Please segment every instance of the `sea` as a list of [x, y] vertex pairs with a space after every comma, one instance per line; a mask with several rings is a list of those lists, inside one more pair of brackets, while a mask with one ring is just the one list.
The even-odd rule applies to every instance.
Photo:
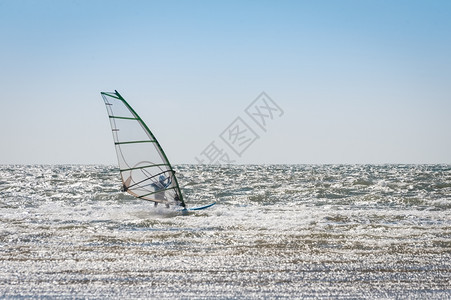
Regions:
[[122, 191], [118, 168], [114, 166], [94, 165], [0, 165], [0, 298], [7, 299], [347, 299], [451, 299], [451, 165], [390, 165], [175, 165], [188, 208], [216, 202], [213, 207], [184, 214], [177, 210], [136, 199]]

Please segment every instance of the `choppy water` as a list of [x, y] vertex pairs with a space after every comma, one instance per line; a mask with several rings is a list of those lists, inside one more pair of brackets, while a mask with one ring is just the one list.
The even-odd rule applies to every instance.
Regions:
[[331, 165], [217, 166], [184, 165], [176, 167], [189, 207], [218, 201], [215, 207], [184, 216], [177, 212], [134, 199], [121, 192], [117, 168], [103, 166], [0, 166], [0, 297], [86, 298], [310, 298], [451, 298], [451, 165]]

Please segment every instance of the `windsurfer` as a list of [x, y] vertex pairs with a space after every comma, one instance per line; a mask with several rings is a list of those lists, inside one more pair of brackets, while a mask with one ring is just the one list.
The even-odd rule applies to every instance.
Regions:
[[[166, 199], [164, 189], [168, 187], [171, 183], [171, 181], [170, 177], [165, 177], [164, 175], [160, 175], [158, 181], [155, 182], [150, 185], [156, 190], [154, 191], [158, 193], [155, 194], [155, 199], [157, 200], [161, 200], [161, 202], [164, 202]], [[159, 202], [155, 202], [154, 205], [157, 206]], [[170, 205], [166, 204], [167, 207]], [[162, 192], [157, 192], [160, 191]]]

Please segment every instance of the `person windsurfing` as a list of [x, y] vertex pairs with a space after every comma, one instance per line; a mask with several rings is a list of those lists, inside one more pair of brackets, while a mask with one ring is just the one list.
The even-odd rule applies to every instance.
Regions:
[[[160, 175], [158, 181], [155, 182], [150, 185], [155, 189], [156, 194], [155, 195], [155, 199], [157, 200], [161, 200], [161, 202], [164, 202], [166, 199], [164, 189], [165, 189], [170, 185], [172, 181], [171, 181], [170, 177], [165, 177], [164, 175]], [[154, 205], [157, 206], [159, 202], [155, 202]], [[166, 204], [167, 207], [170, 207], [168, 206], [170, 205]]]

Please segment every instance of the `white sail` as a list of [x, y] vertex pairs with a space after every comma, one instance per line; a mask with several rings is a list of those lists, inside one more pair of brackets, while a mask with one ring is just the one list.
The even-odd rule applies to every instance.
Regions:
[[147, 126], [132, 108], [116, 90], [114, 93], [102, 92], [101, 94], [105, 103], [109, 118], [116, 150], [123, 186], [123, 190], [138, 198], [155, 202], [160, 203], [180, 205], [186, 207], [176, 178], [175, 173], [158, 141]]

